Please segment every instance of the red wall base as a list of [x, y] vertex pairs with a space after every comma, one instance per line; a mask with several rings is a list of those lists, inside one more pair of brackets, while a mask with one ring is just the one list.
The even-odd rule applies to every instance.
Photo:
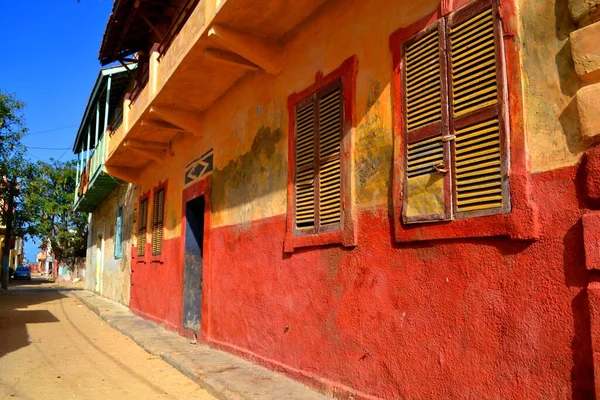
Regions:
[[[208, 250], [210, 254], [209, 275], [205, 275], [205, 302], [203, 311], [208, 317], [207, 339], [214, 344], [282, 371], [339, 397], [388, 398], [594, 398], [594, 374], [581, 209], [576, 167], [532, 176], [533, 198], [539, 208], [540, 240], [518, 241], [500, 237], [441, 240], [396, 244], [387, 206], [358, 213], [358, 247], [350, 250], [336, 246], [302, 249], [290, 254], [282, 248], [287, 223], [284, 215], [244, 225], [211, 229]], [[131, 304], [132, 309], [181, 332], [182, 296], [182, 268], [179, 239], [165, 242], [165, 265], [135, 265]]]

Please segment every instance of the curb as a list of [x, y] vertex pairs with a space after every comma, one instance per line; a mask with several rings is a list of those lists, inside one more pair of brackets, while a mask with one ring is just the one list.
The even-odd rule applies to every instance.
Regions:
[[[118, 331], [129, 338], [151, 355], [160, 357], [164, 361], [201, 386], [201, 387], [220, 400], [244, 400], [247, 398], [232, 393], [228, 390], [218, 383], [204, 377], [200, 374], [194, 373], [193, 369], [185, 365], [183, 361], [177, 360], [174, 355], [156, 351], [152, 347], [147, 345], [126, 330], [120, 327], [107, 315], [100, 310], [100, 308], [93, 304], [87, 296], [83, 296], [79, 293], [73, 293], [77, 299], [108, 324], [112, 328]], [[136, 316], [132, 312], [131, 316]]]
[[[315, 391], [281, 374], [205, 344], [191, 346], [188, 340], [176, 333], [167, 330], [135, 314], [126, 306], [101, 297], [86, 290], [69, 292], [80, 302], [97, 315], [111, 327], [129, 338], [148, 353], [158, 357], [192, 380], [218, 400], [291, 399], [305, 399], [318, 400], [331, 398]], [[269, 381], [266, 386], [260, 382]]]

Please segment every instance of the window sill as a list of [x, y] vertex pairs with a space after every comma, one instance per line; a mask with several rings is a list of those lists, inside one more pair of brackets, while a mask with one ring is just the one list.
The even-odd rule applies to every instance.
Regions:
[[150, 263], [153, 263], [164, 264], [165, 260], [164, 261], [164, 257], [161, 253], [161, 255], [151, 256], [150, 261]]
[[531, 207], [523, 209], [514, 209], [506, 214], [458, 219], [446, 222], [438, 222], [426, 224], [404, 224], [398, 220], [395, 231], [395, 239], [397, 243], [403, 243], [432, 240], [443, 240], [490, 237], [507, 237], [517, 240], [531, 241], [540, 239], [540, 230], [537, 207]]
[[286, 234], [286, 237], [284, 241], [284, 252], [289, 253], [293, 253], [297, 248], [314, 247], [332, 245], [341, 245], [344, 247], [356, 247], [356, 237], [353, 228], [351, 234], [346, 234], [345, 231], [339, 231], [316, 234], [310, 234], [299, 236], [294, 236], [293, 233]]

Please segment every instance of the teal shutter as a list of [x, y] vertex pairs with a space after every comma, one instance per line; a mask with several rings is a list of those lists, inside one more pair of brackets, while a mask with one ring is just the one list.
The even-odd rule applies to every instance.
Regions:
[[123, 207], [119, 207], [118, 209], [116, 221], [116, 227], [114, 249], [114, 254], [115, 258], [122, 258], [123, 254], [122, 250], [123, 230]]

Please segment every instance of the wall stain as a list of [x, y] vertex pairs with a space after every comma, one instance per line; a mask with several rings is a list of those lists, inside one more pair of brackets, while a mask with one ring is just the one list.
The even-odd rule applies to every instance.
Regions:
[[374, 204], [385, 202], [391, 181], [392, 158], [393, 154], [392, 137], [391, 129], [386, 127], [379, 111], [380, 107], [381, 84], [374, 79], [370, 79], [367, 100], [367, 110], [365, 114], [365, 121], [356, 130], [355, 158], [356, 164], [357, 199], [358, 203], [370, 203]]
[[212, 209], [213, 213], [239, 206], [249, 207], [244, 212], [251, 212], [252, 202], [260, 198], [275, 192], [287, 190], [287, 160], [285, 154], [282, 150], [286, 147], [281, 143], [285, 136], [280, 128], [273, 129], [262, 125], [258, 130], [252, 144], [250, 151], [231, 161], [223, 169], [216, 169], [213, 174]]

